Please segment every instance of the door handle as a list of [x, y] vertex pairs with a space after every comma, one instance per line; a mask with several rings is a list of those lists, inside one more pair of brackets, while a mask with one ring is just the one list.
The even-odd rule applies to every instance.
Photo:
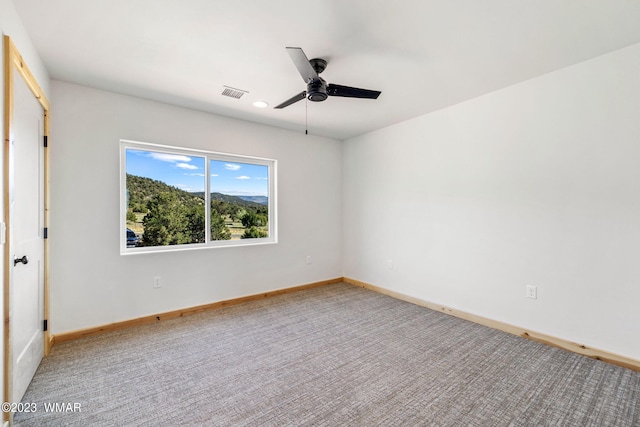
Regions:
[[25, 254], [23, 257], [19, 258], [14, 256], [14, 266], [15, 266], [19, 263], [26, 264], [24, 265], [28, 264], [29, 261], [27, 256]]

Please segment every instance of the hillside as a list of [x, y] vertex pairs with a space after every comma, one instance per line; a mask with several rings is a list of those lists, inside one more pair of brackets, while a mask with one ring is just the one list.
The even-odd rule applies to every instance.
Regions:
[[[212, 192], [211, 195], [211, 200], [217, 200], [245, 207], [258, 208], [263, 207], [267, 204], [258, 203], [252, 200], [248, 200], [244, 197], [235, 196], [223, 194], [222, 193]], [[201, 192], [199, 193], [193, 193], [200, 195], [201, 198], [205, 194]]]
[[129, 203], [128, 207], [133, 209], [136, 212], [146, 212], [146, 208], [147, 202], [151, 199], [153, 195], [163, 193], [171, 193], [175, 195], [181, 203], [188, 207], [196, 205], [203, 205], [204, 201], [203, 197], [166, 184], [166, 183], [148, 178], [127, 174], [126, 179], [126, 186], [128, 191]]
[[266, 196], [238, 196], [239, 198], [243, 200], [257, 203], [265, 206], [268, 205], [268, 197]]
[[[127, 228], [132, 230], [141, 239], [135, 242], [135, 246], [155, 246], [206, 242], [205, 233], [209, 233], [211, 240], [223, 240], [266, 237], [268, 233], [268, 206], [242, 199], [238, 197], [212, 192], [210, 209], [205, 208], [204, 192], [190, 193], [157, 180], [127, 174], [126, 184], [129, 200], [127, 214]], [[210, 230], [205, 232], [206, 213], [209, 213]]]
[[[175, 194], [181, 202], [187, 206], [191, 206], [197, 204], [204, 204], [204, 192], [195, 192], [191, 193], [169, 185], [161, 181], [155, 180], [148, 178], [127, 174], [127, 179], [126, 183], [129, 194], [129, 207], [136, 212], [146, 212], [146, 203], [155, 194], [163, 193], [167, 192]], [[267, 198], [263, 196], [257, 196], [254, 202], [253, 197], [255, 196], [241, 197], [214, 192], [211, 195], [211, 201], [220, 201], [230, 205], [235, 205], [246, 208], [252, 208], [258, 210], [263, 210], [267, 204]]]

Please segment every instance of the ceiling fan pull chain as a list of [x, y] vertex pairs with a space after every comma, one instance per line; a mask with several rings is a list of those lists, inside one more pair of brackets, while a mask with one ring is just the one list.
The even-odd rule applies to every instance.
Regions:
[[308, 99], [306, 99], [305, 106], [305, 135], [308, 135]]

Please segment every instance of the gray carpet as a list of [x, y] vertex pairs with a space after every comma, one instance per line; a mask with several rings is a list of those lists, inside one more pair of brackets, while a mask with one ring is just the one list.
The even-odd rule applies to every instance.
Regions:
[[[43, 361], [22, 402], [37, 402], [38, 412], [15, 415], [17, 426], [280, 426], [284, 425], [353, 426], [399, 425], [460, 426], [640, 426], [640, 373], [540, 344], [349, 285], [337, 284], [249, 303], [201, 314], [56, 345], [50, 356]], [[80, 403], [80, 413], [44, 412], [44, 402]]]

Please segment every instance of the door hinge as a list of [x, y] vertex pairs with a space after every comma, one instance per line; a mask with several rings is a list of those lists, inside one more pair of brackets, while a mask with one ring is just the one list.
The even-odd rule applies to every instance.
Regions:
[[46, 227], [44, 228], [43, 237], [44, 239], [48, 239], [48, 227]]
[[48, 136], [46, 135], [43, 136], [44, 142], [44, 147], [48, 147]]
[[46, 319], [44, 319], [43, 324], [43, 331], [48, 331], [48, 320]]

